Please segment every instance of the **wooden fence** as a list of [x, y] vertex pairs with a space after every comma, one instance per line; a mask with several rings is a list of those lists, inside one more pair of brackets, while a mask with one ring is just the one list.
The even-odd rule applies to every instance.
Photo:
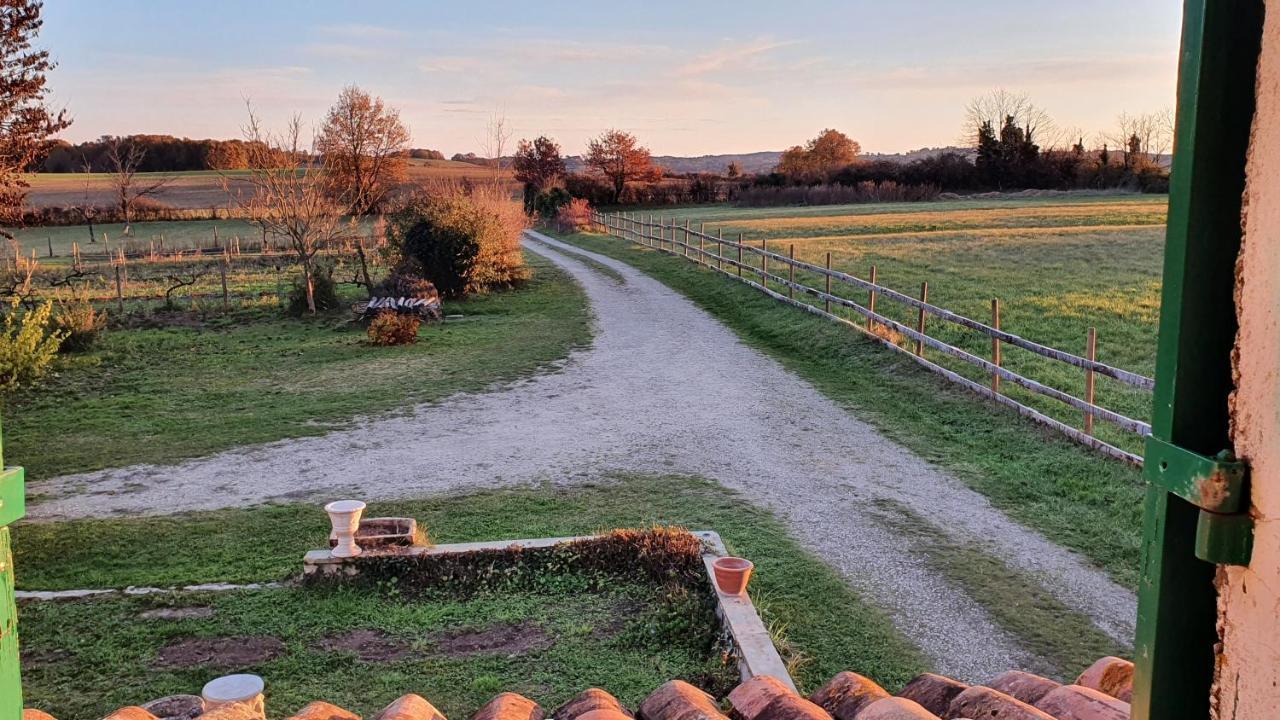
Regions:
[[[999, 328], [999, 301], [992, 300], [992, 323], [979, 322], [928, 302], [928, 285], [923, 283], [919, 299], [876, 283], [875, 268], [866, 280], [831, 268], [831, 254], [827, 253], [825, 267], [796, 259], [791, 252], [786, 255], [743, 243], [741, 235], [735, 240], [693, 229], [689, 222], [623, 213], [594, 213], [593, 222], [600, 231], [688, 260], [742, 282], [779, 301], [863, 332], [891, 349], [910, 357], [914, 362], [983, 397], [1013, 409], [1021, 415], [1057, 431], [1108, 456], [1141, 466], [1142, 457], [1094, 436], [1094, 421], [1098, 418], [1139, 437], [1151, 434], [1150, 424], [1095, 404], [1095, 375], [1101, 375], [1146, 392], [1153, 390], [1153, 379], [1096, 361], [1096, 332], [1090, 329], [1084, 357], [1028, 340]], [[1085, 398], [1080, 398], [1002, 367], [1002, 344], [1017, 347], [1047, 359], [1080, 368], [1085, 372]], [[933, 317], [990, 337], [992, 350], [989, 360], [926, 334], [926, 317]], [[1078, 429], [1020, 402], [1000, 390], [1002, 380], [1081, 411], [1084, 425]], [[978, 382], [925, 358], [925, 347], [980, 369], [991, 376], [988, 385]], [[917, 311], [915, 328], [876, 312], [877, 299], [892, 300]], [[833, 282], [867, 292], [866, 305], [833, 293]], [[824, 288], [809, 287], [795, 280], [796, 269], [822, 276]], [[865, 320], [861, 324], [831, 312], [833, 305], [853, 311]], [[885, 336], [884, 327], [913, 342], [907, 348]], [[795, 299], [797, 292], [821, 300], [821, 306]], [[770, 266], [784, 268], [785, 276], [770, 271]], [[785, 288], [783, 293], [767, 286], [770, 282]], [[748, 256], [758, 259], [758, 265], [744, 260]]]

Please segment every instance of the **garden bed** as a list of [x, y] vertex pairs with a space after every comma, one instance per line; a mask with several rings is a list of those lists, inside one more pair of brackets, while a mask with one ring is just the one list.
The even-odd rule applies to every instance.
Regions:
[[[681, 530], [615, 532], [598, 538], [534, 548], [406, 555], [403, 548], [362, 556], [360, 574], [311, 575], [305, 583], [281, 588], [215, 593], [176, 593], [23, 604], [24, 684], [30, 705], [54, 709], [64, 717], [105, 715], [110, 709], [170, 694], [195, 692], [209, 679], [231, 672], [252, 672], [265, 678], [269, 705], [294, 708], [317, 696], [359, 712], [372, 713], [409, 688], [430, 698], [447, 715], [465, 715], [500, 690], [513, 690], [553, 707], [587, 686], [603, 686], [632, 705], [669, 678], [682, 678], [721, 697], [741, 678], [733, 643], [718, 618], [719, 604], [705, 573], [703, 540]], [[78, 628], [76, 633], [55, 632], [52, 624]]]

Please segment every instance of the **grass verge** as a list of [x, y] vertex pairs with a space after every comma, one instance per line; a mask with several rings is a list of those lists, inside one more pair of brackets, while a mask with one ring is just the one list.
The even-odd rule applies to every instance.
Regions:
[[542, 257], [529, 254], [534, 279], [520, 289], [447, 304], [446, 313], [464, 315], [462, 320], [423, 327], [418, 344], [387, 348], [369, 346], [361, 327], [346, 323], [346, 315], [303, 320], [282, 318], [277, 308], [247, 310], [181, 326], [110, 330], [93, 352], [75, 356], [60, 376], [37, 390], [14, 399], [5, 412], [5, 450], [26, 467], [36, 494], [42, 477], [140, 463], [170, 463], [239, 446], [322, 433], [356, 416], [386, 412], [466, 391], [475, 391], [537, 371], [590, 341], [590, 312], [581, 288]]
[[752, 289], [680, 259], [598, 234], [575, 234], [561, 238], [584, 249], [622, 260], [677, 290], [735, 331], [745, 342], [765, 352], [898, 443], [943, 468], [983, 494], [1005, 513], [1062, 545], [1080, 552], [1125, 586], [1136, 587], [1141, 527], [1142, 480], [1138, 471], [1119, 462], [1107, 460], [1000, 407], [990, 405], [847, 329], [776, 302]]
[[[718, 530], [732, 551], [756, 562], [752, 593], [766, 622], [781, 635], [798, 683], [811, 690], [840, 670], [853, 669], [895, 689], [926, 666], [918, 649], [900, 635], [883, 613], [865, 603], [833, 570], [798, 545], [778, 520], [714, 483], [691, 477], [621, 477], [617, 483], [570, 488], [540, 487], [416, 501], [371, 503], [367, 514], [416, 516], [437, 542], [584, 534], [609, 528], [669, 525]], [[213, 581], [246, 582], [278, 579], [299, 572], [303, 553], [325, 541], [328, 521], [318, 507], [291, 505], [130, 520], [85, 520], [51, 524], [20, 523], [14, 530], [15, 567], [19, 589], [169, 585]], [[92, 621], [97, 601], [43, 605], [27, 604], [21, 609], [24, 644], [39, 647], [54, 641], [50, 636]], [[576, 690], [609, 681], [606, 669], [573, 676]], [[279, 601], [271, 616], [303, 616], [306, 596], [292, 595], [303, 604], [296, 608]], [[400, 692], [415, 691], [415, 681], [406, 675], [395, 683]], [[122, 612], [110, 601], [102, 612], [104, 624]], [[141, 676], [146, 670], [129, 660], [128, 671]], [[495, 670], [502, 688], [517, 685]], [[86, 653], [96, 641], [97, 633], [84, 639]], [[27, 623], [28, 614], [42, 613], [36, 622]], [[533, 694], [545, 704], [546, 695]]]
[[1101, 656], [1128, 654], [1127, 650], [1101, 630], [1085, 615], [1064, 605], [1034, 577], [1016, 569], [975, 545], [954, 540], [924, 518], [903, 505], [889, 500], [880, 500], [872, 515], [893, 531], [914, 540], [928, 566], [949, 580], [982, 606], [999, 625], [1039, 658], [1041, 664], [1026, 669], [1067, 683]]

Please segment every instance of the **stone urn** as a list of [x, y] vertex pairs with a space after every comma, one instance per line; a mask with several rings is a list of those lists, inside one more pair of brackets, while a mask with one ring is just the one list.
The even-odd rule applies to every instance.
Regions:
[[353, 500], [339, 500], [327, 504], [324, 509], [330, 517], [333, 535], [336, 541], [330, 553], [335, 557], [344, 558], [358, 556], [361, 552], [360, 547], [356, 544], [355, 537], [359, 527], [362, 514], [366, 506], [364, 502]]
[[727, 595], [742, 595], [745, 591], [754, 567], [753, 563], [743, 558], [737, 557], [722, 557], [714, 560], [712, 566], [716, 585], [720, 592]]

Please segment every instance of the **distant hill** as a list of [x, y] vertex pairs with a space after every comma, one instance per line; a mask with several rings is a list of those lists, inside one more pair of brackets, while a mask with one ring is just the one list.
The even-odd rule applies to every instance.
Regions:
[[[761, 151], [752, 153], [707, 155], [691, 157], [673, 156], [653, 156], [654, 162], [673, 173], [710, 173], [723, 174], [731, 162], [737, 162], [746, 174], [763, 174], [771, 172], [779, 162], [783, 151]], [[884, 160], [906, 163], [948, 152], [972, 154], [972, 150], [958, 147], [943, 147], [939, 148], [924, 148], [903, 153], [890, 154], [878, 153], [865, 153], [861, 157], [866, 160]], [[571, 156], [565, 159], [569, 172], [581, 172], [583, 168], [581, 156]]]

